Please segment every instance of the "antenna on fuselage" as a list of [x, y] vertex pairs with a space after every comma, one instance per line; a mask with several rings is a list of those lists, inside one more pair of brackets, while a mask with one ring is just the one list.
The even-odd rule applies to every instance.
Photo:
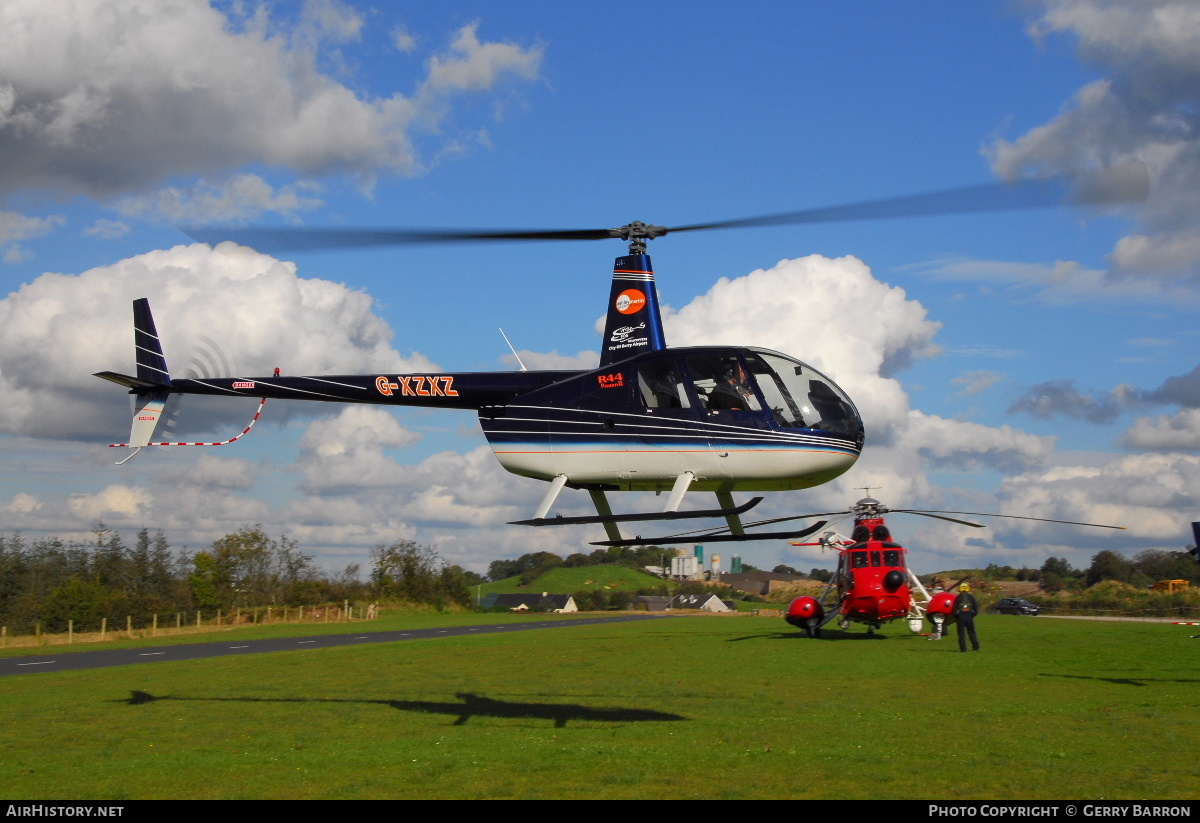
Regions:
[[505, 341], [508, 345], [514, 356], [520, 366], [520, 371], [526, 372], [527, 368], [519, 356], [503, 329], [498, 327], [501, 334]]

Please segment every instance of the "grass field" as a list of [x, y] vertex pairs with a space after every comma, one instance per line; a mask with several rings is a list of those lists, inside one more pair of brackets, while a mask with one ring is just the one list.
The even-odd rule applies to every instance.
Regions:
[[828, 632], [828, 639], [806, 641], [776, 619], [745, 617], [675, 617], [643, 622], [125, 667], [98, 671], [14, 676], [0, 680], [0, 796], [10, 799], [256, 798], [977, 798], [1193, 798], [1199, 795], [1197, 692], [1200, 646], [1186, 626], [987, 616], [979, 621], [983, 652], [960, 655], [952, 638], [933, 643], [892, 625], [879, 637]]
[[482, 593], [517, 593], [542, 592], [572, 594], [579, 591], [601, 588], [634, 592], [642, 588], [656, 587], [666, 583], [672, 590], [676, 585], [642, 571], [618, 565], [600, 565], [581, 567], [557, 567], [543, 574], [527, 586], [521, 586], [519, 576], [482, 584]]

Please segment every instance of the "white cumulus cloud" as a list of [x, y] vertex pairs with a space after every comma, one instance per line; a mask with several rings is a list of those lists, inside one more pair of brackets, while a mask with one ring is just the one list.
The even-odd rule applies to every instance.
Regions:
[[[1137, 454], [1118, 457], [1099, 467], [1077, 466], [1055, 467], [1005, 478], [1002, 486], [1005, 502], [1002, 513], [1124, 526], [1130, 531], [1118, 535], [1122, 541], [1161, 541], [1169, 547], [1177, 540], [1182, 544], [1189, 520], [1200, 505], [1200, 456], [1175, 454]], [[1050, 526], [1030, 523], [1012, 526], [1026, 532], [1046, 535]], [[1087, 535], [1093, 542], [1103, 538], [1112, 539], [1112, 535], [1090, 530]]]
[[[59, 438], [116, 437], [129, 427], [127, 404], [119, 388], [90, 376], [103, 370], [133, 372], [132, 299], [148, 297], [170, 367], [182, 377], [199, 340], [211, 338], [238, 355], [243, 375], [269, 374], [276, 365], [293, 374], [362, 373], [381, 369], [400, 372], [429, 370], [433, 365], [421, 355], [404, 356], [390, 346], [391, 328], [373, 312], [371, 297], [340, 284], [297, 277], [295, 266], [226, 242], [215, 251], [203, 243], [151, 252], [76, 275], [45, 274], [0, 301], [0, 391], [7, 400], [0, 408], [0, 432]], [[243, 425], [250, 415], [244, 410], [232, 411], [227, 403], [207, 407], [201, 398], [188, 398], [189, 409], [220, 409], [226, 426]], [[275, 407], [275, 418], [288, 407], [281, 403]], [[304, 412], [319, 413], [315, 405]]]
[[1183, 451], [1200, 452], [1200, 409], [1190, 408], [1181, 410], [1173, 414], [1138, 418], [1122, 436], [1122, 444], [1129, 448], [1151, 451]]
[[66, 0], [56, 3], [10, 0], [0, 6], [0, 156], [0, 193], [39, 188], [98, 197], [144, 192], [177, 175], [219, 176], [253, 163], [288, 168], [305, 176], [348, 173], [367, 179], [380, 172], [411, 174], [422, 169], [421, 155], [414, 143], [414, 129], [428, 134], [445, 116], [449, 99], [461, 93], [487, 91], [508, 78], [528, 80], [538, 76], [542, 48], [480, 40], [475, 24], [460, 28], [444, 53], [430, 56], [425, 76], [412, 79], [409, 92], [376, 97], [361, 94], [322, 69], [329, 62], [338, 63], [336, 45], [356, 39], [363, 21], [345, 5], [331, 1], [306, 3], [292, 24], [272, 21], [265, 5], [234, 5], [229, 13], [199, 0]]
[[1037, 39], [1068, 35], [1075, 41], [1082, 59], [1100, 67], [1107, 75], [1080, 88], [1058, 116], [1013, 140], [997, 140], [989, 149], [994, 170], [1006, 179], [1024, 175], [1063, 175], [1076, 180], [1086, 179], [1097, 170], [1140, 164], [1150, 172], [1150, 198], [1134, 212], [1144, 229], [1122, 239], [1109, 257], [1114, 275], [1167, 279], [1200, 275], [1200, 123], [1195, 114], [1200, 98], [1200, 6], [1190, 0], [1040, 0], [1029, 32]]
[[408, 473], [406, 468], [384, 454], [384, 448], [402, 448], [419, 440], [419, 435], [403, 428], [389, 410], [369, 406], [346, 406], [335, 416], [312, 423], [301, 439], [301, 455], [296, 467], [303, 473], [305, 489], [313, 493], [337, 493], [340, 489], [354, 492], [373, 487], [392, 487], [405, 484]]
[[[780, 262], [774, 267], [731, 280], [724, 278], [680, 310], [664, 313], [665, 334], [672, 345], [732, 344], [761, 346], [797, 357], [826, 374], [850, 394], [866, 422], [869, 439], [890, 436], [891, 429], [903, 423], [909, 402], [893, 373], [918, 358], [934, 355], [938, 350], [931, 340], [941, 325], [928, 319], [923, 305], [908, 299], [903, 289], [876, 280], [863, 262], [851, 256], [835, 259], [814, 255]], [[853, 317], [862, 305], [873, 305], [876, 316], [872, 323], [847, 323], [840, 318]]]

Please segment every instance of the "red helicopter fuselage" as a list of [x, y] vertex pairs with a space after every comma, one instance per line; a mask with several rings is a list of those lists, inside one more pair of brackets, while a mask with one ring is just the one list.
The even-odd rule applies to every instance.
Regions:
[[921, 620], [923, 600], [915, 602], [911, 588], [913, 579], [907, 563], [907, 550], [893, 540], [877, 503], [869, 498], [860, 502], [851, 539], [838, 542], [826, 538], [820, 545], [835, 548], [839, 553], [837, 569], [828, 586], [820, 597], [803, 596], [792, 601], [785, 617], [788, 623], [803, 630], [810, 636], [817, 636], [820, 626], [837, 617], [843, 629], [853, 622], [866, 623], [870, 631], [893, 619]]
[[868, 528], [871, 538], [850, 544], [841, 550], [836, 584], [839, 591], [843, 618], [855, 621], [878, 623], [910, 616], [912, 597], [907, 582], [908, 575], [905, 548], [892, 540], [882, 517], [856, 521], [855, 536], [861, 536], [860, 528]]

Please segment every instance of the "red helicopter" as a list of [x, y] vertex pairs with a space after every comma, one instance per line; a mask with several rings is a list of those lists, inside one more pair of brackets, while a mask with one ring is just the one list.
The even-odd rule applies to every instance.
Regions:
[[866, 496], [845, 512], [822, 513], [826, 515], [854, 515], [854, 528], [849, 539], [828, 531], [815, 543], [791, 543], [795, 545], [816, 545], [837, 550], [839, 555], [836, 571], [820, 597], [802, 596], [792, 601], [785, 616], [787, 623], [803, 630], [807, 638], [820, 637], [821, 628], [837, 618], [839, 628], [846, 630], [854, 622], [865, 623], [871, 635], [885, 623], [897, 619], [907, 620], [909, 630], [915, 634], [922, 633], [925, 619], [929, 619], [936, 635], [942, 634], [956, 596], [953, 591], [942, 591], [931, 595], [909, 567], [906, 549], [893, 539], [884, 517], [888, 512], [917, 514], [982, 529], [980, 524], [945, 516], [951, 514], [999, 517], [1115, 529], [1124, 527], [1027, 517], [971, 512], [936, 512], [888, 508], [877, 500]]

